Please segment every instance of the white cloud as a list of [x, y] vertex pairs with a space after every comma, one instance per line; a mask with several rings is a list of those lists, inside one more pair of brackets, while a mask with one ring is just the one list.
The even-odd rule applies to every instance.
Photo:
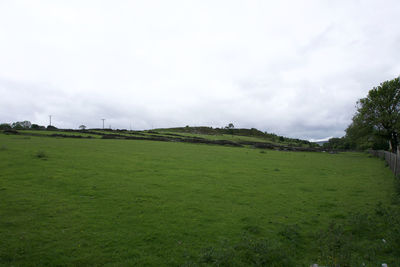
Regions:
[[201, 125], [223, 126], [232, 121], [237, 127], [253, 127], [294, 137], [315, 139], [342, 135], [354, 112], [355, 102], [382, 81], [396, 77], [400, 74], [400, 56], [398, 49], [400, 42], [400, 4], [396, 1], [353, 1], [113, 1], [5, 1], [0, 3], [0, 94], [0, 121], [13, 121], [27, 119], [46, 125], [48, 113], [54, 116], [53, 123], [60, 127], [78, 127], [81, 123], [91, 127], [100, 127], [103, 116], [115, 128], [128, 128], [132, 124], [137, 128]]

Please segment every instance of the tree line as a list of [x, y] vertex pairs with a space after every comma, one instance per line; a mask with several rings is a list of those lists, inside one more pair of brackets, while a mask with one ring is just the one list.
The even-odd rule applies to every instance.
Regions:
[[388, 150], [394, 153], [398, 151], [399, 146], [400, 126], [400, 77], [384, 82], [370, 90], [365, 98], [361, 98], [357, 103], [357, 110], [350, 124], [345, 131], [347, 133], [341, 138], [331, 138], [329, 142], [324, 144], [324, 147], [334, 149], [345, 149], [364, 150], [368, 149], [383, 150]]
[[29, 121], [17, 121], [19, 122], [7, 123], [1, 123], [0, 126], [0, 130], [12, 130], [10, 129], [19, 130], [29, 129], [40, 130], [45, 130], [45, 129], [49, 130], [53, 130], [57, 129], [55, 126], [49, 125], [46, 127], [41, 125], [35, 124], [33, 124]]

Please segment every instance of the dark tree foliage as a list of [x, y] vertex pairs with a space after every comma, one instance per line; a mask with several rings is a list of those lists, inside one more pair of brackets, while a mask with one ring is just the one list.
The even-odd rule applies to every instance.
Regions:
[[7, 123], [3, 123], [1, 124], [0, 125], [0, 130], [7, 130], [11, 129], [11, 125]]
[[31, 122], [29, 121], [23, 121], [21, 122], [15, 122], [11, 124], [12, 128], [18, 130], [27, 129], [31, 128]]
[[389, 145], [392, 152], [396, 152], [399, 143], [400, 115], [400, 78], [395, 78], [395, 79], [383, 82], [378, 86], [369, 91], [367, 97], [360, 99], [357, 103], [357, 111], [350, 126], [346, 130], [346, 139], [350, 146], [354, 148], [363, 149], [371, 148], [378, 149], [386, 149]]
[[349, 143], [347, 141], [345, 137], [341, 137], [343, 138], [332, 138], [328, 140], [328, 142], [323, 144], [323, 148], [328, 149], [340, 149], [338, 150], [350, 149]]
[[226, 129], [233, 129], [234, 127], [233, 123], [229, 123], [225, 128]]
[[40, 130], [41, 130], [45, 129], [45, 126], [43, 126], [36, 124], [32, 124], [31, 127], [31, 129]]
[[49, 130], [57, 130], [57, 127], [50, 125], [48, 125], [46, 129]]

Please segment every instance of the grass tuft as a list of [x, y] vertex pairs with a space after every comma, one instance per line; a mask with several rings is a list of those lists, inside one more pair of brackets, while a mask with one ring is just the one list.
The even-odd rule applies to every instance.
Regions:
[[43, 151], [38, 151], [35, 156], [38, 158], [43, 159], [47, 159], [48, 157], [48, 155]]

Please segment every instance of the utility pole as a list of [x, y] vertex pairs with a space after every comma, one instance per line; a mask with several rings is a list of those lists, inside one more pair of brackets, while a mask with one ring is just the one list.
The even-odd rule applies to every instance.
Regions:
[[103, 122], [103, 130], [104, 128], [104, 123], [105, 119], [101, 119]]
[[49, 115], [49, 124], [51, 127], [51, 121], [52, 115]]

